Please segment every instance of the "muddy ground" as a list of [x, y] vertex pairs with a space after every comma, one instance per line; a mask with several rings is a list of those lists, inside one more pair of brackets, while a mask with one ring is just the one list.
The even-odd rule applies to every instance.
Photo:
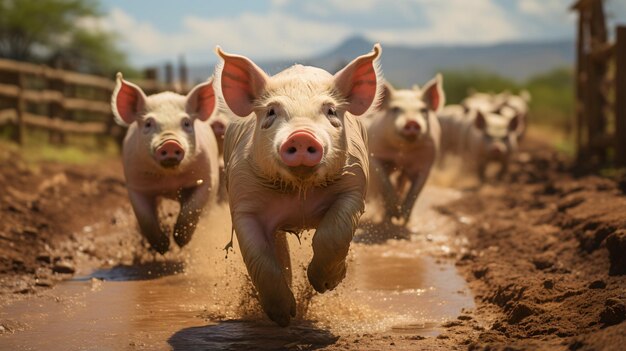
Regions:
[[[527, 141], [525, 148], [516, 158], [510, 175], [502, 182], [464, 190], [461, 200], [436, 208], [439, 212], [457, 222], [456, 237], [468, 239], [466, 244], [436, 258], [440, 260], [453, 260], [474, 294], [476, 307], [443, 324], [443, 331], [434, 337], [397, 333], [348, 333], [315, 341], [282, 345], [284, 349], [381, 350], [451, 349], [494, 350], [621, 350], [626, 341], [626, 211], [625, 183], [591, 175], [574, 177], [567, 160], [541, 143]], [[37, 297], [61, 281], [69, 279], [80, 270], [119, 265], [138, 265], [156, 258], [143, 244], [138, 234], [130, 235], [123, 229], [132, 225], [120, 164], [116, 160], [87, 166], [73, 166], [45, 163], [35, 165], [23, 161], [15, 151], [6, 151], [0, 157], [0, 297], [2, 307]], [[19, 333], [21, 329], [11, 317], [0, 321], [0, 345], [4, 334]]]

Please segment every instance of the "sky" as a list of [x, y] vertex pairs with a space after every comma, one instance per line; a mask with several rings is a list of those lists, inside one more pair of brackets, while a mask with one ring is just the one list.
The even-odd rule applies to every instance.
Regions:
[[[131, 64], [144, 66], [177, 60], [183, 54], [187, 62], [193, 64], [216, 61], [214, 49], [218, 44], [227, 51], [248, 56], [254, 60], [304, 58], [332, 49], [348, 38], [357, 35], [386, 44], [414, 46], [433, 45], [485, 45], [515, 41], [544, 41], [566, 39], [574, 40], [576, 16], [567, 10], [574, 0], [307, 0], [154, 0], [150, 1], [128, 0], [100, 0], [101, 10], [106, 14], [101, 20], [91, 23], [87, 21], [85, 25], [97, 26], [117, 32], [121, 40], [120, 47], [128, 53]], [[626, 0], [606, 0], [611, 29], [616, 23], [626, 24]]]

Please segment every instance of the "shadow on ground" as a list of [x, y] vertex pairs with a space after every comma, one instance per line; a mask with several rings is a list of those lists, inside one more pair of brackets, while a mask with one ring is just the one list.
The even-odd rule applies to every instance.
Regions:
[[281, 328], [268, 321], [234, 320], [228, 320], [216, 324], [182, 329], [171, 336], [168, 341], [174, 351], [191, 350], [281, 350], [289, 349], [302, 350], [316, 350], [335, 343], [339, 338], [328, 331], [315, 327], [311, 321], [294, 321], [289, 327]]

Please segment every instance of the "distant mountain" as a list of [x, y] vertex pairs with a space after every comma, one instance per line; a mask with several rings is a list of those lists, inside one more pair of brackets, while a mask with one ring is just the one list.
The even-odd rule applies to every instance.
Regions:
[[[416, 84], [423, 84], [437, 72], [448, 70], [464, 70], [471, 69], [492, 72], [518, 81], [522, 81], [555, 68], [573, 66], [574, 62], [574, 43], [570, 41], [556, 41], [552, 42], [530, 42], [508, 43], [486, 46], [428, 46], [416, 47], [389, 45], [383, 44], [382, 67], [385, 78], [397, 86], [406, 87]], [[352, 37], [328, 52], [315, 56], [298, 60], [277, 60], [256, 62], [269, 73], [273, 74], [296, 63], [321, 67], [333, 73], [355, 57], [371, 50], [373, 43], [361, 37]], [[191, 82], [206, 79], [212, 72], [213, 66], [193, 66], [189, 68]]]

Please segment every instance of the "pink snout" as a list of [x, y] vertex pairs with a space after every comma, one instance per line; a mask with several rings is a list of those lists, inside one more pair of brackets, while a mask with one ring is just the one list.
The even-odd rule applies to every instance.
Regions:
[[164, 167], [174, 167], [178, 165], [183, 160], [185, 153], [183, 148], [181, 144], [177, 141], [173, 139], [169, 139], [164, 142], [156, 149], [155, 156], [156, 160]]
[[500, 157], [504, 155], [506, 151], [504, 146], [502, 145], [492, 145], [490, 149], [490, 151], [493, 156]]
[[420, 133], [421, 129], [420, 124], [415, 121], [408, 121], [404, 126], [402, 131], [404, 135], [410, 136], [414, 136]]
[[323, 155], [323, 147], [316, 137], [309, 132], [305, 131], [295, 131], [280, 145], [279, 153], [282, 160], [288, 167], [295, 167], [302, 166], [313, 167], [319, 164]]

